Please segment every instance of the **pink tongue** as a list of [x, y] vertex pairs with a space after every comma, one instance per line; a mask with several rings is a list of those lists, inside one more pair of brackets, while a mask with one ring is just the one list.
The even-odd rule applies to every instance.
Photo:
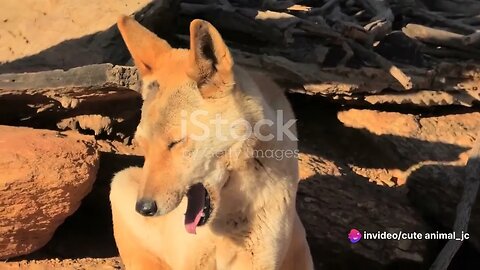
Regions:
[[196, 229], [200, 220], [202, 216], [205, 200], [206, 191], [204, 187], [200, 184], [192, 185], [187, 193], [188, 202], [187, 206], [187, 210], [185, 214], [185, 227], [187, 232], [191, 234], [196, 234]]
[[187, 223], [186, 221], [185, 225], [186, 231], [191, 234], [196, 234], [196, 229], [199, 222], [201, 218], [202, 212], [203, 211], [200, 211], [195, 218], [193, 222]]

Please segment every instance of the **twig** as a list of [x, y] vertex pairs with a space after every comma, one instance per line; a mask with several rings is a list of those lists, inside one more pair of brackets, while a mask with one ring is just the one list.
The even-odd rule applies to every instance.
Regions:
[[[460, 235], [468, 230], [468, 225], [470, 218], [472, 206], [475, 202], [480, 184], [480, 131], [478, 134], [465, 169], [465, 179], [462, 196], [457, 206], [457, 212], [455, 222], [453, 228], [456, 235]], [[462, 241], [458, 241], [453, 239], [448, 241], [435, 260], [430, 269], [431, 270], [446, 270], [456, 253], [462, 245]]]

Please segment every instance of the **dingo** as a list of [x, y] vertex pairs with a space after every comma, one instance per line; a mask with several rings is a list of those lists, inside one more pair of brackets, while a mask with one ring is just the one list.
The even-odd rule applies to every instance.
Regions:
[[[112, 208], [115, 239], [123, 262], [127, 270], [182, 269], [241, 269], [314, 269], [303, 226], [296, 211], [295, 204], [298, 181], [297, 141], [289, 135], [296, 134], [293, 113], [287, 100], [279, 88], [257, 71], [246, 71], [234, 65], [230, 52], [217, 30], [207, 21], [195, 20], [190, 25], [190, 49], [175, 49], [129, 17], [121, 17], [117, 25], [143, 79], [142, 95], [144, 100], [141, 120], [134, 137], [146, 155], [143, 168], [128, 168], [116, 174], [112, 182], [110, 198]], [[280, 111], [284, 119], [278, 122]], [[288, 128], [280, 134], [279, 129]], [[263, 125], [255, 124], [264, 121]]]

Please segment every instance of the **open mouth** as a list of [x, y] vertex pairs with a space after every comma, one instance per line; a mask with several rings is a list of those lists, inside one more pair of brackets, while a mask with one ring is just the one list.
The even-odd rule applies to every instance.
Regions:
[[185, 216], [185, 227], [187, 232], [192, 234], [196, 234], [196, 227], [206, 224], [212, 211], [210, 201], [210, 197], [207, 190], [205, 188], [200, 182], [190, 187], [187, 193], [188, 202], [186, 211]]

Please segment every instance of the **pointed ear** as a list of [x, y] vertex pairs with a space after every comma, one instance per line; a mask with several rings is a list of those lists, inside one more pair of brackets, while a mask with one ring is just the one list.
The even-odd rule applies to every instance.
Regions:
[[147, 75], [151, 73], [155, 66], [158, 55], [166, 52], [171, 49], [170, 45], [164, 40], [160, 38], [137, 22], [137, 21], [132, 18], [126, 16], [122, 16], [118, 19], [117, 23], [119, 30], [130, 52], [141, 75]]
[[222, 96], [233, 87], [234, 82], [233, 73], [233, 60], [229, 50], [221, 36], [215, 28], [209, 22], [197, 19], [191, 22], [190, 27], [190, 58], [191, 72], [188, 73], [196, 82], [204, 98], [210, 98]]

